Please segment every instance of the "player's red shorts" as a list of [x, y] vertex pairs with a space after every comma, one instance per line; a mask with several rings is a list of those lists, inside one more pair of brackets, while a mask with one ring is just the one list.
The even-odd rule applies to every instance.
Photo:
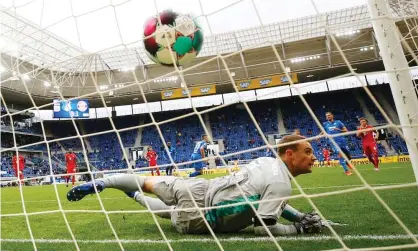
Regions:
[[366, 145], [363, 145], [363, 150], [366, 155], [375, 154], [377, 154], [377, 145], [375, 144], [370, 144]]
[[75, 172], [76, 168], [72, 167], [67, 167], [67, 174], [74, 174]]
[[156, 166], [157, 164], [156, 160], [152, 161], [152, 159], [149, 163], [149, 166]]
[[14, 167], [13, 169], [15, 173], [16, 177], [20, 178], [18, 179], [24, 179], [23, 170], [20, 170], [19, 175], [19, 177], [18, 177], [18, 173], [17, 168], [15, 169]]
[[327, 161], [331, 160], [328, 158], [330, 157], [326, 155], [325, 157], [324, 155], [324, 160]]
[[[23, 175], [23, 170], [20, 170], [19, 173], [19, 174], [22, 179]], [[13, 168], [14, 173], [15, 172], [17, 178], [17, 172], [18, 174], [17, 169], [18, 168]]]

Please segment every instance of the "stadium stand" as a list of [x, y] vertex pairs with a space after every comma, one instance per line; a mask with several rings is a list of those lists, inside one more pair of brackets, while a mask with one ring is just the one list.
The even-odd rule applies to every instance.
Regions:
[[[55, 126], [51, 124], [49, 126], [51, 132], [54, 137], [54, 138], [58, 138], [58, 139], [77, 135], [76, 131], [72, 122], [68, 121], [69, 122], [64, 122], [59, 125], [60, 126]], [[74, 139], [70, 139], [59, 141], [62, 146], [66, 149], [82, 149], [82, 145], [79, 138], [75, 138]]]
[[[114, 132], [93, 136], [87, 138], [93, 151], [88, 153], [88, 160], [99, 169], [115, 169], [126, 168], [127, 164], [123, 159], [123, 152], [116, 133]], [[108, 119], [100, 119], [102, 120], [82, 121], [87, 134], [112, 130], [112, 126]], [[121, 140], [124, 148], [132, 147], [134, 145], [138, 129], [125, 131], [121, 132], [120, 133]], [[127, 128], [138, 125], [139, 117], [127, 117], [125, 118], [115, 118], [114, 123], [116, 128], [119, 129]], [[78, 156], [82, 158], [82, 156]]]
[[[307, 137], [318, 135], [320, 131], [318, 126], [298, 97], [290, 97], [277, 100], [272, 100], [249, 102], [248, 104], [258, 124], [266, 136], [270, 134], [288, 134], [298, 129]], [[244, 106], [240, 104], [235, 104], [208, 113], [208, 118], [213, 139], [223, 139], [225, 150], [221, 155], [229, 154], [258, 147], [263, 145], [263, 141]], [[321, 125], [325, 120], [325, 112], [332, 111], [337, 119], [341, 120], [345, 124], [349, 131], [356, 130], [358, 125], [358, 118], [364, 116], [362, 108], [355, 95], [362, 95], [370, 112], [379, 125], [387, 123], [383, 116], [362, 91], [345, 90], [328, 93], [308, 94], [304, 96], [315, 114], [320, 120]], [[76, 121], [80, 133], [88, 134], [107, 131], [107, 133], [86, 137], [91, 149], [86, 149], [88, 161], [100, 170], [127, 168], [127, 162], [124, 158], [122, 148], [109, 120], [105, 118], [101, 119]], [[159, 126], [166, 141], [170, 141], [176, 148], [176, 163], [189, 161], [194, 146], [204, 132], [203, 128], [197, 116], [193, 115], [173, 122], [164, 123]], [[76, 138], [49, 143], [52, 159], [58, 163], [65, 163], [63, 148], [66, 152], [70, 148], [75, 151], [80, 162], [85, 162], [80, 139]], [[158, 164], [168, 164], [169, 160], [165, 155], [162, 142], [155, 126], [147, 126], [142, 129], [142, 135], [141, 146], [152, 146], [159, 156]], [[45, 158], [31, 157], [33, 168], [27, 171], [29, 175], [36, 175], [48, 173], [49, 169], [45, 144], [38, 144], [24, 149], [43, 151]], [[61, 138], [77, 135], [72, 122], [67, 120], [53, 123], [45, 123], [47, 130], [52, 133], [52, 138]], [[142, 118], [143, 124], [151, 123], [150, 115], [137, 115], [112, 118], [117, 129], [123, 129], [138, 125]], [[406, 143], [396, 134], [389, 131], [386, 143], [399, 154], [407, 153]], [[138, 128], [119, 132], [125, 149], [133, 147], [138, 133]], [[363, 157], [360, 139], [354, 136], [348, 136], [347, 140], [353, 158]], [[252, 159], [266, 155], [266, 150], [259, 150], [232, 156], [225, 159], [227, 161], [239, 159], [244, 160]], [[154, 113], [154, 118], [158, 122], [190, 113], [188, 110]], [[42, 141], [41, 137], [15, 134], [19, 145], [24, 145]], [[388, 100], [390, 105], [394, 107], [389, 88], [385, 86], [371, 87], [372, 92], [381, 94]], [[330, 143], [325, 139], [311, 141], [317, 155], [323, 147], [330, 148]], [[2, 154], [2, 170], [7, 171], [7, 175], [13, 175], [11, 168], [11, 157]], [[3, 137], [1, 143], [2, 148], [8, 148], [13, 147], [13, 139], [11, 133], [2, 133]], [[286, 132], [278, 130], [278, 108], [282, 113]], [[145, 167], [149, 164], [143, 159], [138, 159], [134, 167]], [[379, 155], [387, 155], [386, 149], [379, 144]], [[41, 128], [36, 123], [33, 128]], [[58, 170], [59, 166], [54, 166], [54, 170]], [[336, 158], [335, 153], [331, 157]]]
[[[214, 139], [224, 139], [225, 150], [224, 154], [245, 150], [263, 145], [264, 145], [263, 141], [248, 113], [240, 104], [232, 107], [226, 107], [211, 113], [211, 126]], [[254, 116], [258, 124], [264, 133], [276, 134], [278, 133], [277, 122], [277, 108], [274, 102], [262, 101], [263, 102], [251, 103], [249, 105], [250, 109]], [[227, 158], [227, 161], [234, 159], [251, 159], [263, 156], [265, 156], [265, 150], [258, 150], [260, 151], [246, 153], [231, 158]], [[234, 114], [234, 116], [229, 115]]]
[[[200, 140], [201, 135], [204, 134], [204, 130], [197, 116], [192, 116], [173, 122], [162, 124], [160, 127], [163, 135], [167, 142], [171, 142], [176, 148], [177, 155], [175, 160], [177, 163], [188, 161], [196, 141]], [[142, 132], [142, 145], [151, 145], [161, 158], [159, 158], [159, 164], [166, 164], [170, 161], [162, 155], [164, 155], [163, 145], [161, 139], [155, 126], [148, 127], [145, 127]], [[168, 112], [154, 115], [154, 117], [157, 122], [179, 116], [184, 115], [185, 111], [177, 112]], [[141, 167], [148, 164], [146, 162], [140, 161], [136, 166]], [[151, 119], [147, 116], [145, 123], [150, 123]]]
[[12, 132], [13, 130], [19, 132], [29, 133], [36, 134], [42, 134], [42, 130], [41, 129], [40, 124], [35, 123], [29, 126], [28, 124], [23, 122], [15, 121], [14, 122], [13, 129], [11, 123], [11, 122], [9, 117], [6, 116], [2, 118], [0, 122], [2, 132], [3, 131], [8, 131]]

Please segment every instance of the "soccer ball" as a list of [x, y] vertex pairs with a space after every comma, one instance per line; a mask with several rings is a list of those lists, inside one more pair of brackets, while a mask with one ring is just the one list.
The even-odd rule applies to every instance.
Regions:
[[[178, 65], [183, 65], [195, 59], [202, 47], [203, 43], [203, 31], [193, 19], [190, 15], [182, 15], [171, 10], [167, 10], [159, 14], [161, 21], [160, 25], [157, 17], [151, 17], [145, 22], [144, 29], [144, 45], [147, 54], [151, 60], [158, 64], [169, 66]], [[169, 48], [171, 48], [171, 55]]]

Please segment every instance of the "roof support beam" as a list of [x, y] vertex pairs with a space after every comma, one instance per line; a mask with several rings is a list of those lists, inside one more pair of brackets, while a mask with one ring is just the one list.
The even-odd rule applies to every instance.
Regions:
[[[327, 53], [328, 63], [328, 67], [331, 68], [332, 68], [331, 48], [331, 43], [327, 29], [326, 28], [325, 35], [325, 48]], [[327, 14], [325, 17], [325, 26], [328, 27], [329, 25], [329, 19], [328, 21], [329, 16]]]
[[[88, 72], [83, 72], [79, 75], [81, 76], [81, 80], [82, 86], [81, 91], [79, 88], [78, 93], [80, 94], [84, 94], [84, 90], [86, 87], [86, 82], [88, 77], [92, 75]], [[92, 67], [93, 57], [89, 56], [88, 58], [83, 61], [83, 65], [85, 65], [85, 67], [89, 67], [86, 69], [92, 69]], [[98, 91], [96, 88], [93, 90]], [[78, 96], [80, 96], [79, 94]]]
[[[134, 50], [135, 54], [138, 60], [141, 71], [144, 81], [148, 80], [148, 75], [146, 66], [144, 61], [140, 56], [137, 50], [135, 48]], [[151, 87], [149, 82], [145, 83], [147, 84], [148, 92], [150, 92], [151, 91]]]
[[375, 36], [374, 31], [371, 32], [371, 36], [374, 52], [376, 61], [377, 60], [379, 59], [379, 55], [377, 45]]
[[[145, 65], [141, 65], [141, 69], [144, 81], [148, 80], [148, 76], [147, 69]], [[149, 80], [146, 84], [148, 89], [148, 92], [151, 92], [151, 88]]]
[[283, 59], [286, 60], [287, 58], [286, 57], [286, 53], [284, 45], [284, 41], [282, 41], [281, 44], [282, 51], [283, 55]]
[[218, 56], [217, 59], [217, 67], [219, 78], [219, 82], [222, 83], [222, 76], [221, 71], [220, 60]]
[[328, 60], [328, 65], [330, 69], [332, 66], [331, 51], [331, 44], [329, 38], [329, 37], [327, 34], [325, 37], [325, 44]]
[[246, 78], [247, 78], [248, 80], [249, 76], [247, 68], [245, 61], [245, 59], [242, 51], [242, 47], [237, 38], [235, 34], [233, 32], [233, 36], [234, 36], [237, 48], [240, 52], [239, 55], [240, 53], [241, 62], [243, 66], [245, 73]]
[[[221, 58], [217, 57], [217, 69], [219, 77], [219, 83], [220, 83], [224, 82], [222, 80], [221, 68], [220, 59]], [[219, 55], [218, 44], [217, 38], [219, 38], [215, 36], [215, 43], [216, 51], [217, 53], [215, 54]]]
[[242, 52], [240, 52], [240, 56], [241, 60], [245, 73], [247, 80], [249, 77], [248, 71], [247, 69], [244, 56]]

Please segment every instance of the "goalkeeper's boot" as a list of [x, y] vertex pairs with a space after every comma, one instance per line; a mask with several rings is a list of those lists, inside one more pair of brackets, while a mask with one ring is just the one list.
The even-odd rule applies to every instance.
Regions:
[[350, 171], [346, 171], [345, 174], [348, 176], [350, 176], [354, 174]]
[[[86, 196], [87, 195], [91, 194], [95, 194], [94, 184], [92, 182], [88, 182], [88, 183], [83, 184], [73, 187], [67, 194], [67, 199], [70, 201], [76, 201], [80, 200]], [[95, 183], [98, 194], [99, 193], [105, 188], [104, 182], [99, 180], [98, 179]]]

